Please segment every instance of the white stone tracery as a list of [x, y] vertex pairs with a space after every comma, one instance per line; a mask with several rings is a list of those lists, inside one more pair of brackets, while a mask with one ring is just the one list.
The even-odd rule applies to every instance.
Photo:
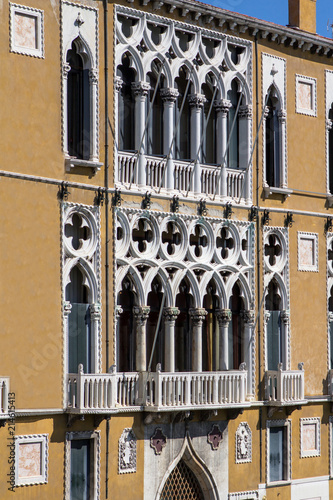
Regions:
[[[77, 266], [81, 272], [83, 277], [83, 285], [87, 289], [91, 320], [92, 352], [92, 368], [95, 373], [99, 373], [101, 369], [101, 345], [100, 341], [101, 319], [100, 257], [100, 213], [98, 207], [79, 205], [65, 202], [61, 204], [62, 264], [62, 285], [63, 307], [64, 363], [64, 378], [65, 382], [68, 371], [68, 322], [72, 307], [69, 301], [66, 300], [66, 287], [70, 282], [70, 273]], [[73, 226], [73, 216], [78, 217], [79, 225], [78, 231], [85, 232], [81, 236], [77, 234], [77, 241], [73, 243], [73, 235], [66, 234], [66, 226]], [[64, 394], [66, 394], [66, 387], [64, 387]]]
[[[116, 210], [117, 221], [116, 234], [116, 251], [117, 261], [115, 295], [117, 297], [122, 288], [124, 278], [130, 279], [136, 302], [135, 307], [141, 310], [142, 315], [147, 303], [153, 280], [158, 276], [165, 296], [166, 319], [170, 337], [177, 316], [176, 299], [181, 282], [186, 278], [193, 301], [193, 336], [199, 340], [201, 323], [206, 313], [203, 307], [208, 284], [214, 281], [218, 303], [217, 317], [219, 322], [221, 343], [227, 353], [228, 337], [228, 326], [231, 316], [229, 302], [235, 283], [239, 286], [244, 306], [244, 343], [245, 361], [248, 371], [248, 394], [254, 394], [254, 339], [252, 335], [254, 320], [254, 271], [254, 241], [253, 224], [246, 222], [238, 222], [221, 219], [202, 218], [166, 213], [121, 208]], [[147, 240], [134, 241], [133, 236], [140, 225]], [[164, 239], [167, 228], [170, 232], [170, 239], [175, 242], [168, 245]], [[220, 358], [220, 369], [227, 369], [228, 361]], [[174, 368], [174, 362], [172, 358], [165, 364], [170, 369]], [[194, 241], [202, 243], [195, 247]], [[200, 371], [200, 361], [198, 360], [198, 371]], [[175, 345], [171, 338], [171, 347]], [[196, 233], [198, 240], [193, 240]], [[145, 362], [139, 365], [144, 367]], [[115, 337], [116, 346], [118, 341]]]
[[[205, 97], [202, 93], [202, 85], [206, 83], [208, 78], [213, 89], [217, 89], [215, 96], [216, 121], [217, 165], [222, 163], [227, 141], [227, 116], [231, 103], [228, 99], [228, 94], [235, 79], [238, 84], [238, 90], [242, 95], [242, 106], [239, 114], [240, 140], [240, 148], [239, 169], [245, 171], [249, 162], [252, 126], [252, 54], [250, 42], [148, 13], [141, 12], [122, 6], [116, 6], [116, 41], [115, 66], [116, 70], [122, 63], [123, 55], [129, 54], [130, 66], [135, 72], [135, 82], [131, 84], [135, 94], [135, 117], [136, 128], [135, 149], [141, 147], [137, 160], [129, 158], [122, 159], [115, 181], [127, 187], [133, 183], [142, 188], [148, 184], [153, 188], [161, 187], [170, 191], [181, 189], [187, 190], [188, 186], [183, 180], [184, 175], [191, 182], [190, 191], [197, 193], [212, 194], [214, 189], [209, 182], [203, 189], [201, 175], [214, 179], [210, 173], [201, 173], [199, 162], [195, 160], [200, 142], [201, 116]], [[161, 94], [164, 110], [164, 134], [163, 145], [164, 155], [167, 156], [172, 141], [175, 119], [175, 105], [178, 94], [176, 80], [182, 67], [186, 69], [186, 78], [190, 78], [189, 100], [191, 107], [191, 161], [184, 167], [175, 165], [173, 147], [167, 163], [165, 173], [155, 181], [150, 181], [149, 168], [141, 140], [144, 130], [147, 97], [150, 86], [148, 75], [151, 71], [155, 60], [163, 65], [162, 74], [164, 79]], [[251, 167], [245, 175], [245, 185], [240, 194], [249, 202], [251, 198]], [[223, 196], [230, 195], [225, 188], [226, 173], [224, 168], [216, 194]], [[117, 94], [122, 86], [122, 80], [120, 76], [115, 75], [115, 105], [117, 109]], [[136, 173], [132, 169], [135, 161], [137, 162]], [[159, 166], [164, 169], [164, 164]]]
[[[264, 227], [263, 233], [264, 263], [264, 304], [268, 294], [268, 289], [270, 284], [275, 281], [278, 287], [278, 292], [281, 302], [280, 310], [281, 312], [281, 332], [283, 340], [283, 345], [282, 362], [284, 370], [290, 370], [290, 315], [289, 310], [290, 306], [289, 287], [289, 234], [287, 228], [279, 227]], [[264, 305], [265, 334], [264, 338], [265, 346], [265, 370], [268, 370], [268, 355], [267, 324], [270, 317], [270, 312], [266, 310]], [[271, 252], [268, 251], [268, 247], [272, 248]]]

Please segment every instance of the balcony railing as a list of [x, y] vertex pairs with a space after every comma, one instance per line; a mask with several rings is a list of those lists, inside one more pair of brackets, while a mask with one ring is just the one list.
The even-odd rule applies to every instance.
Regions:
[[1, 418], [8, 416], [8, 395], [10, 391], [10, 378], [8, 377], [0, 377], [0, 418], [3, 417]]
[[106, 374], [84, 374], [81, 366], [78, 374], [69, 374], [67, 380], [67, 407], [69, 411], [79, 413], [103, 413], [125, 409], [130, 409], [146, 407], [152, 410], [157, 409], [222, 407], [232, 407], [243, 406], [246, 402], [247, 371], [205, 372], [167, 373], [159, 371], [152, 373], [143, 373], [140, 379], [139, 373], [118, 373], [114, 372]]
[[[183, 193], [198, 191], [202, 194], [209, 196], [215, 194], [224, 198], [241, 200], [246, 198], [246, 194], [245, 177], [244, 170], [225, 168], [223, 174], [219, 166], [203, 164], [199, 166], [199, 186], [195, 186], [194, 171], [194, 163], [189, 161], [173, 160], [173, 186], [168, 186], [166, 166], [166, 161], [164, 158], [145, 155], [146, 181], [146, 187], [166, 189], [166, 187], [176, 192]], [[138, 180], [138, 167], [134, 168], [137, 161], [137, 155], [133, 152], [118, 152], [118, 169], [117, 182], [123, 185], [127, 189], [130, 185], [137, 186]]]
[[149, 374], [147, 386], [147, 406], [151, 406], [159, 408], [180, 407], [198, 407], [234, 405], [239, 405], [245, 403], [247, 379], [247, 371], [212, 372], [196, 373], [165, 373], [157, 371], [158, 372]]
[[304, 375], [303, 366], [299, 370], [291, 371], [287, 371], [280, 369], [277, 371], [267, 371], [265, 374], [265, 400], [276, 405], [283, 405], [298, 404], [304, 401]]

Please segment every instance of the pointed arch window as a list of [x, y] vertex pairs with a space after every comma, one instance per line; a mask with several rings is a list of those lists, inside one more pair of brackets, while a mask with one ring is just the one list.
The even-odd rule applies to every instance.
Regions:
[[190, 316], [189, 311], [192, 306], [193, 308], [193, 298], [190, 292], [190, 286], [184, 279], [179, 286], [179, 292], [176, 297], [176, 305], [180, 312], [175, 324], [175, 337], [177, 340], [177, 347], [175, 355], [176, 357], [176, 371], [184, 372], [185, 371], [191, 371], [192, 367], [192, 349], [191, 326]]
[[127, 276], [123, 281], [121, 290], [118, 295], [117, 303], [121, 308], [122, 311], [118, 321], [117, 344], [117, 370], [120, 372], [133, 372], [136, 368], [136, 360], [135, 356], [136, 352], [136, 339], [133, 308], [136, 303], [136, 297], [132, 289], [132, 285], [130, 280]]
[[242, 312], [244, 309], [244, 302], [241, 296], [241, 291], [238, 283], [236, 283], [233, 288], [229, 303], [229, 308], [231, 311], [231, 320], [229, 324], [229, 339], [228, 343], [229, 349], [229, 369], [238, 369], [241, 363], [245, 362], [244, 341], [244, 325]]
[[[156, 70], [151, 72], [148, 75], [150, 85], [149, 98], [146, 102], [147, 108], [147, 116], [152, 102], [153, 102], [149, 118], [147, 129], [147, 146], [146, 150], [149, 155], [163, 155], [163, 105], [160, 92], [163, 85], [162, 76], [157, 87], [158, 75], [158, 65], [155, 63], [152, 67]], [[156, 92], [154, 100], [153, 99], [156, 88]]]
[[265, 136], [265, 179], [268, 186], [275, 187], [280, 187], [281, 183], [281, 130], [279, 116], [280, 105], [274, 89], [271, 89], [267, 103], [266, 109]]
[[268, 287], [265, 306], [267, 313], [266, 335], [267, 341], [267, 369], [277, 371], [280, 363], [282, 363], [285, 369], [286, 362], [284, 354], [285, 350], [285, 343], [282, 319], [282, 306], [281, 295], [278, 283], [274, 280], [272, 280]]
[[222, 347], [218, 345], [219, 331], [219, 326], [216, 313], [219, 306], [219, 301], [216, 292], [216, 288], [213, 282], [210, 282], [207, 288], [207, 292], [204, 297], [203, 306], [208, 313], [203, 322], [203, 330], [202, 328], [203, 336], [203, 371], [214, 371], [218, 370], [219, 362], [219, 348]]
[[[203, 140], [202, 145], [202, 155], [201, 159], [202, 163], [209, 164], [217, 164], [216, 153], [216, 111], [214, 105], [211, 109], [212, 98], [213, 100], [214, 88], [206, 83], [202, 87], [202, 93], [205, 97], [205, 101], [203, 106], [202, 121]], [[211, 110], [209, 115], [210, 108]]]
[[179, 95], [176, 102], [175, 127], [180, 116], [178, 128], [176, 132], [175, 145], [175, 158], [181, 160], [189, 159], [191, 155], [191, 118], [190, 107], [188, 98], [191, 88], [191, 84], [186, 96], [182, 112], [180, 115], [181, 108], [186, 90], [187, 86], [187, 77], [185, 68], [181, 68], [179, 72], [179, 77], [176, 78], [176, 84]]
[[333, 367], [333, 285], [330, 289], [329, 294], [328, 306], [329, 318], [329, 335], [330, 355], [330, 368], [332, 371]]
[[228, 134], [229, 147], [228, 154], [228, 164], [229, 168], [238, 169], [240, 157], [239, 159], [240, 130], [240, 124], [239, 113], [237, 114], [236, 121], [232, 131], [232, 128], [236, 114], [237, 106], [240, 96], [238, 89], [238, 83], [236, 79], [232, 81], [231, 88], [228, 92], [228, 98], [231, 104], [228, 115], [228, 122], [227, 126]]
[[135, 151], [135, 101], [133, 93], [133, 85], [135, 81], [135, 70], [131, 66], [130, 54], [126, 53], [122, 59], [122, 64], [118, 66], [117, 73], [120, 78], [122, 83], [120, 91], [118, 93], [118, 149], [121, 151]]
[[181, 498], [185, 498], [189, 500], [204, 500], [204, 495], [202, 489], [198, 480], [192, 471], [187, 465], [184, 460], [181, 459], [171, 473], [166, 482], [160, 496], [160, 500], [177, 500]]
[[77, 373], [79, 364], [83, 365], [85, 373], [92, 373], [94, 368], [92, 355], [93, 349], [93, 344], [89, 298], [87, 288], [84, 284], [84, 278], [82, 273], [77, 265], [70, 271], [70, 281], [66, 287], [66, 301], [70, 303], [71, 309], [68, 320], [68, 373]]
[[[159, 330], [157, 333], [157, 341], [155, 347], [154, 346], [154, 340], [158, 323], [158, 319], [160, 312], [162, 303], [163, 293], [161, 285], [158, 279], [156, 278], [152, 282], [151, 290], [148, 295], [148, 299], [147, 303], [150, 308], [149, 316], [147, 322], [146, 330], [147, 340], [147, 366], [153, 353], [152, 359], [151, 368], [154, 371], [159, 362], [164, 369], [164, 334], [161, 321], [159, 326]], [[152, 353], [153, 347], [154, 347], [154, 352]]]
[[77, 39], [72, 42], [71, 48], [67, 53], [66, 61], [69, 66], [67, 88], [67, 140], [68, 152], [71, 157], [85, 160], [89, 160], [91, 156], [91, 111], [90, 106], [91, 102], [90, 97], [89, 62], [86, 52], [80, 51], [82, 43]]
[[328, 118], [328, 167], [329, 187], [329, 191], [332, 195], [333, 193], [333, 125], [333, 102], [330, 107]]

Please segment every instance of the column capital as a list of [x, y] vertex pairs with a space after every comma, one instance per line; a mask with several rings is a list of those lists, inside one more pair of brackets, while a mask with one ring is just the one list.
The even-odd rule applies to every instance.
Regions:
[[138, 82], [133, 82], [132, 85], [131, 83], [133, 92], [136, 97], [140, 97], [144, 98], [147, 96], [150, 89], [150, 84], [146, 82], [140, 81]]
[[269, 320], [271, 315], [270, 311], [265, 311], [264, 314], [264, 320], [266, 326]]
[[89, 72], [89, 81], [91, 85], [97, 85], [98, 83], [98, 71], [95, 69], [90, 69]]
[[143, 323], [148, 319], [150, 311], [150, 307], [148, 306], [134, 306], [133, 309], [133, 311], [135, 318], [138, 323]]
[[326, 130], [328, 131], [332, 130], [333, 126], [333, 121], [330, 119], [326, 119]]
[[173, 88], [162, 88], [160, 91], [160, 95], [163, 102], [166, 103], [175, 103], [179, 95], [179, 93], [177, 89]]
[[227, 326], [230, 321], [231, 321], [232, 317], [232, 313], [230, 309], [218, 309], [216, 312], [216, 316], [218, 320], [220, 326]]
[[190, 310], [189, 308], [189, 313], [193, 322], [198, 325], [202, 324], [203, 320], [204, 320], [208, 313], [207, 312], [204, 308], [191, 308]]
[[253, 326], [255, 321], [255, 314], [254, 310], [243, 310], [241, 314], [245, 324], [248, 324], [249, 326]]
[[201, 109], [206, 101], [206, 99], [204, 95], [202, 94], [190, 94], [188, 97], [189, 105], [194, 108], [199, 109]]
[[99, 303], [95, 303], [90, 305], [90, 313], [93, 319], [99, 319], [101, 316], [101, 306]]
[[176, 321], [177, 318], [180, 313], [178, 307], [165, 307], [163, 311], [163, 315], [166, 322], [171, 322]]
[[123, 308], [119, 305], [117, 305], [115, 309], [115, 315], [116, 319], [119, 319], [120, 316], [123, 312]]
[[68, 316], [71, 312], [72, 306], [70, 302], [69, 301], [65, 301], [63, 305], [63, 312], [65, 316]]
[[284, 311], [281, 311], [281, 320], [284, 322], [282, 323], [288, 324], [290, 319], [290, 312], [286, 310], [282, 310]]
[[123, 85], [123, 81], [121, 77], [120, 76], [116, 76], [114, 80], [114, 88], [116, 92], [119, 92], [121, 89]]
[[278, 111], [278, 118], [280, 123], [286, 123], [287, 115], [287, 114], [286, 110], [282, 109]]
[[252, 118], [253, 110], [252, 105], [242, 105], [244, 106], [240, 106], [238, 115], [240, 119], [250, 119]]
[[66, 79], [68, 79], [68, 73], [70, 72], [71, 68], [70, 64], [68, 64], [67, 62], [63, 64], [63, 77]]
[[214, 102], [214, 106], [217, 112], [221, 112], [224, 116], [227, 116], [228, 113], [230, 108], [232, 107], [232, 103], [228, 100], [224, 99], [219, 99]]

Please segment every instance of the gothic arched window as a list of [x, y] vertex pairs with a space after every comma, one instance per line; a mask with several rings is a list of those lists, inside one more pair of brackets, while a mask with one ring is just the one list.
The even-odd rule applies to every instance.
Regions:
[[232, 318], [229, 324], [229, 369], [238, 369], [241, 363], [244, 362], [244, 322], [241, 314], [244, 309], [244, 303], [241, 294], [240, 286], [236, 283], [233, 288], [229, 303], [229, 307], [231, 311]]
[[265, 150], [265, 162], [266, 166], [265, 171], [265, 178], [268, 185], [272, 187], [280, 187], [281, 181], [281, 167], [280, 148], [281, 134], [278, 114], [279, 108], [279, 102], [272, 91], [271, 92], [267, 102], [266, 111]]
[[[228, 164], [229, 168], [238, 169], [239, 167], [239, 153], [240, 133], [239, 112], [236, 118], [236, 122], [234, 122], [238, 103], [240, 97], [240, 93], [238, 91], [238, 85], [237, 80], [233, 80], [231, 87], [231, 90], [228, 91], [228, 98], [231, 104], [228, 115], [228, 139], [229, 143], [228, 158]], [[232, 130], [233, 123], [235, 124]]]
[[74, 40], [71, 48], [67, 53], [67, 62], [70, 67], [68, 74], [67, 91], [67, 138], [68, 152], [70, 156], [80, 159], [89, 160], [90, 156], [90, 94], [89, 71], [81, 53], [79, 49], [79, 42]]
[[135, 73], [134, 69], [130, 67], [130, 56], [126, 53], [122, 59], [122, 63], [118, 68], [118, 75], [122, 81], [121, 91], [118, 94], [118, 149], [121, 151], [135, 151], [135, 101], [134, 99], [132, 85], [135, 81]]
[[175, 159], [185, 160], [190, 158], [191, 154], [190, 146], [191, 144], [190, 138], [191, 134], [190, 113], [190, 107], [188, 97], [190, 93], [191, 84], [188, 89], [181, 115], [180, 113], [188, 82], [187, 80], [186, 69], [180, 68], [179, 77], [176, 78], [176, 83], [179, 94], [176, 105], [175, 124], [179, 122], [175, 140]]

